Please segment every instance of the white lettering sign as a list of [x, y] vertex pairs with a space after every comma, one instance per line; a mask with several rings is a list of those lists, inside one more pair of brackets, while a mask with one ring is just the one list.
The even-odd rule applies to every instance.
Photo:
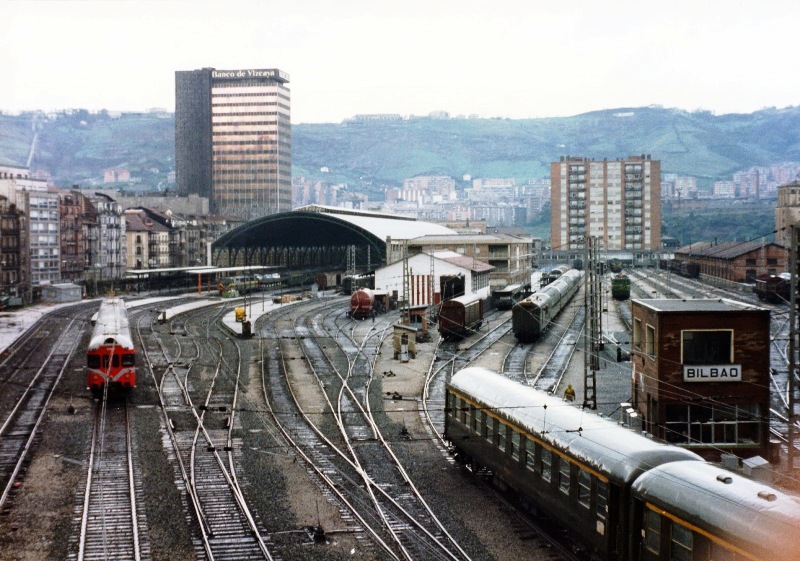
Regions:
[[212, 70], [212, 78], [232, 79], [241, 79], [259, 77], [268, 78], [279, 77], [277, 69], [263, 70], [265, 69], [247, 69], [249, 70], [226, 71], [216, 70]]
[[742, 380], [741, 373], [741, 365], [731, 364], [733, 365], [694, 365], [690, 366], [686, 365], [683, 366], [683, 378], [684, 382], [739, 382]]

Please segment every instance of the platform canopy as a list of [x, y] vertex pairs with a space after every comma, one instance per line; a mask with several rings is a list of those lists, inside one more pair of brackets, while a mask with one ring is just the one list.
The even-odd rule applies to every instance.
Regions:
[[400, 216], [317, 205], [310, 205], [287, 212], [267, 216], [247, 223], [227, 233], [214, 242], [213, 248], [215, 264], [238, 265], [283, 265], [291, 267], [329, 267], [344, 270], [344, 264], [354, 260], [357, 265], [351, 268], [364, 270], [367, 263], [373, 268], [385, 264], [387, 239], [395, 241], [430, 235], [456, 235], [454, 231], [441, 225]]

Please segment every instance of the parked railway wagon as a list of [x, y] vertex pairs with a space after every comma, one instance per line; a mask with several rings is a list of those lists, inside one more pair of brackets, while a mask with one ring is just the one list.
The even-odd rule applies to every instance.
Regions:
[[258, 290], [274, 290], [280, 288], [282, 285], [282, 278], [280, 273], [273, 273], [257, 274], [253, 277], [258, 281]]
[[571, 269], [561, 275], [557, 280], [529, 296], [512, 307], [512, 329], [519, 342], [528, 343], [536, 340], [546, 331], [555, 317], [571, 299], [579, 288], [583, 273], [575, 269]]
[[445, 300], [442, 304], [439, 314], [439, 331], [442, 337], [447, 340], [460, 339], [468, 336], [475, 332], [482, 325], [484, 316], [484, 301], [478, 296], [473, 294]]
[[512, 309], [513, 305], [526, 297], [528, 292], [522, 284], [512, 284], [496, 290], [493, 293], [493, 298], [495, 307], [500, 310], [508, 310]]
[[752, 289], [759, 299], [774, 303], [787, 303], [790, 298], [790, 280], [779, 276], [765, 274], [761, 275], [756, 278]]
[[350, 316], [355, 319], [364, 319], [373, 315], [374, 311], [375, 296], [372, 290], [368, 288], [360, 288], [351, 295], [350, 304]]
[[694, 262], [671, 260], [669, 263], [669, 271], [688, 278], [699, 278], [700, 271], [700, 267], [698, 263]]
[[314, 281], [320, 290], [326, 290], [335, 289], [341, 282], [342, 273], [334, 272], [323, 272], [315, 275]]
[[87, 350], [87, 388], [97, 395], [101, 393], [105, 385], [127, 389], [136, 388], [135, 351], [129, 327], [127, 311], [125, 303], [121, 298], [110, 298], [103, 300], [97, 313], [93, 318], [94, 323], [91, 337]]
[[517, 496], [523, 506], [551, 518], [567, 533], [572, 546], [583, 551], [587, 558], [621, 561], [726, 560], [771, 561], [797, 559], [800, 546], [800, 498], [788, 494], [703, 461], [701, 457], [687, 449], [658, 442], [545, 393], [484, 368], [471, 367], [458, 371], [447, 385], [445, 405], [445, 435], [460, 461], [491, 471], [494, 484]]
[[540, 280], [541, 286], [545, 286], [550, 284], [559, 278], [565, 273], [573, 268], [568, 265], [560, 265], [555, 267], [549, 271], [543, 273]]
[[261, 288], [259, 279], [252, 275], [242, 275], [224, 278], [218, 281], [217, 288], [220, 295], [224, 297], [234, 297], [256, 291]]
[[631, 286], [631, 279], [623, 273], [617, 273], [611, 280], [611, 289], [612, 297], [617, 300], [626, 300], [630, 298]]
[[375, 289], [375, 278], [374, 273], [366, 273], [368, 274], [353, 275], [349, 275], [342, 278], [341, 281], [342, 289], [345, 294], [351, 293], [360, 288], [364, 288]]

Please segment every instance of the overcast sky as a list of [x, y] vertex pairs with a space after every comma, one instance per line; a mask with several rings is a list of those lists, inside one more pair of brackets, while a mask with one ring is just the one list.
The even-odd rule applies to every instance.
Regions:
[[567, 0], [399, 0], [127, 1], [117, 0], [91, 1], [0, 0], [0, 111], [76, 108], [142, 111], [156, 107], [175, 111], [174, 71], [213, 67], [219, 69], [278, 68], [289, 73], [293, 123], [336, 122], [359, 113], [392, 113], [422, 115], [441, 110], [457, 115], [518, 118], [567, 116], [600, 109], [657, 104], [689, 110], [704, 109], [720, 114], [800, 104], [800, 73], [797, 68], [800, 3], [796, 0]]

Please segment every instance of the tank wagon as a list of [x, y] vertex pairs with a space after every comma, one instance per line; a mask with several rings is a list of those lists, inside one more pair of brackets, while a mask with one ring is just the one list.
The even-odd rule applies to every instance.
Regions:
[[350, 304], [350, 315], [355, 319], [365, 319], [373, 314], [375, 298], [373, 291], [368, 288], [360, 288], [351, 295]]
[[654, 561], [726, 559], [773, 561], [796, 558], [800, 547], [800, 503], [797, 498], [703, 461], [701, 457], [684, 448], [658, 442], [538, 390], [509, 379], [488, 369], [472, 367], [458, 371], [447, 385], [445, 407], [445, 434], [460, 461], [491, 471], [495, 484], [515, 495], [530, 510], [548, 515], [568, 534], [571, 543], [593, 559], [608, 559], [618, 561]]
[[558, 279], [515, 305], [512, 310], [512, 328], [515, 336], [520, 342], [529, 343], [539, 338], [556, 316], [570, 300], [579, 288], [583, 273], [573, 268], [561, 274]]
[[136, 387], [135, 350], [130, 332], [126, 304], [121, 298], [109, 298], [102, 301], [98, 312], [93, 317], [93, 331], [87, 350], [87, 387], [96, 395], [101, 393], [105, 384], [125, 389], [130, 389]]
[[483, 300], [478, 296], [473, 294], [450, 299], [443, 302], [439, 313], [439, 332], [444, 339], [450, 340], [463, 338], [473, 333], [482, 325], [484, 314]]
[[622, 300], [626, 300], [630, 298], [631, 284], [631, 279], [623, 273], [619, 273], [614, 276], [611, 281], [611, 291], [613, 299]]

